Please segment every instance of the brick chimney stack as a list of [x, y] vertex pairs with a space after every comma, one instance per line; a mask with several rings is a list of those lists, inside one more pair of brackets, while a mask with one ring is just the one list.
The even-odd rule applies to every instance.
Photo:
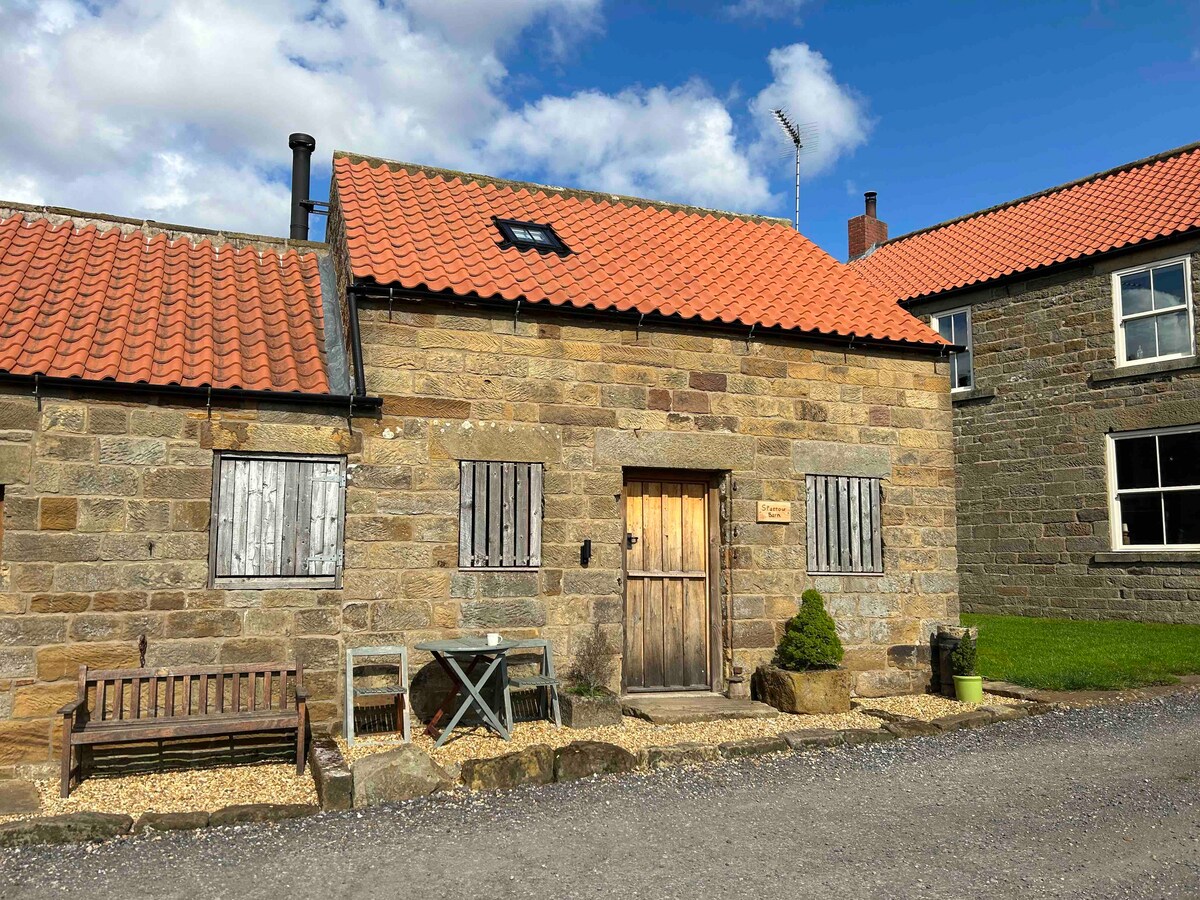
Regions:
[[877, 194], [873, 191], [869, 191], [864, 194], [865, 202], [865, 213], [848, 221], [848, 260], [854, 260], [865, 255], [875, 247], [888, 239], [888, 225], [876, 218]]

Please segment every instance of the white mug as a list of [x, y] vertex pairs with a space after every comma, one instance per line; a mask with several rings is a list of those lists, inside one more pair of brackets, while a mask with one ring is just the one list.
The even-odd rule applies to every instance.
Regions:
[[497, 646], [501, 641], [501, 635], [498, 633], [489, 633], [486, 635], [487, 645], [490, 646]]

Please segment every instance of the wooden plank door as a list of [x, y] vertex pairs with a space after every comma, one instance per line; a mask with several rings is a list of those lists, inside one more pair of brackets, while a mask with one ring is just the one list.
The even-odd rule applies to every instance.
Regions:
[[710, 660], [710, 582], [708, 488], [706, 481], [628, 479], [625, 492], [626, 558], [624, 680], [627, 691], [710, 689], [711, 685]]

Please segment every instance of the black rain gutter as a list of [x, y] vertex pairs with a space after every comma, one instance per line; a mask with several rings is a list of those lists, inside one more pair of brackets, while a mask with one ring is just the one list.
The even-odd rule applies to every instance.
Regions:
[[[580, 308], [568, 304], [558, 305], [547, 302], [529, 302], [532, 309], [544, 308], [547, 312], [560, 313], [598, 322], [610, 322], [615, 319], [636, 324], [649, 322], [676, 328], [697, 328], [720, 331], [728, 335], [745, 338], [748, 327], [754, 333], [764, 333], [838, 346], [867, 347], [939, 355], [958, 348], [947, 345], [875, 338], [858, 335], [843, 336], [776, 326], [757, 327], [656, 313], [644, 314], [638, 311], [600, 310], [594, 307]], [[378, 300], [400, 299], [437, 301], [511, 313], [518, 301], [482, 296], [476, 293], [459, 294], [449, 290], [440, 291], [357, 281], [349, 289], [352, 317], [356, 314], [355, 299]], [[352, 332], [356, 327], [352, 320]]]
[[249, 401], [325, 407], [338, 411], [347, 411], [353, 409], [376, 410], [382, 406], [382, 398], [356, 395], [199, 387], [176, 385], [160, 385], [65, 377], [14, 374], [0, 372], [0, 385], [24, 386], [31, 387], [35, 395], [45, 388], [64, 390], [89, 391], [131, 395], [152, 395], [200, 400], [210, 403], [217, 401]]

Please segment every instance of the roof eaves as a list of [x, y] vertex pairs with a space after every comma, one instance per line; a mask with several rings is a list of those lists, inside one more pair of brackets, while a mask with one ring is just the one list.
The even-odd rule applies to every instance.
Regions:
[[[597, 318], [613, 317], [641, 322], [647, 320], [676, 327], [716, 328], [737, 332], [746, 331], [751, 334], [762, 332], [830, 343], [880, 346], [940, 353], [953, 348], [933, 332], [937, 340], [924, 341], [901, 338], [878, 337], [795, 326], [769, 325], [697, 315], [687, 316], [676, 313], [644, 312], [634, 309], [621, 310], [615, 306], [601, 307], [591, 303], [580, 305], [567, 301], [556, 303], [551, 300], [530, 300], [522, 294], [518, 301], [537, 307], [547, 306], [570, 315], [593, 316]], [[395, 290], [412, 299], [448, 302], [464, 302], [481, 306], [511, 307], [514, 303], [498, 293], [485, 295], [473, 291], [462, 293], [448, 289], [439, 291], [423, 286], [407, 286], [401, 283], [388, 284], [369, 278], [358, 278], [351, 285], [351, 289], [370, 300], [393, 300]], [[379, 294], [369, 294], [371, 288], [379, 290]]]

